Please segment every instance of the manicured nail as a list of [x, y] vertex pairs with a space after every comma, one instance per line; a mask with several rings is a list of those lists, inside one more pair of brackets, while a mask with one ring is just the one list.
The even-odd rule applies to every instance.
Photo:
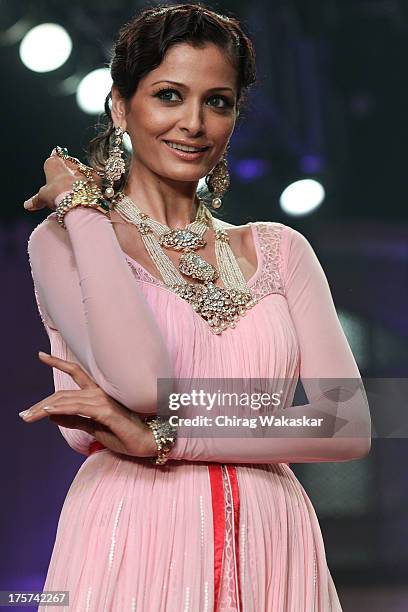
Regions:
[[49, 411], [53, 411], [54, 409], [54, 407], [52, 406], [47, 406], [42, 408], [44, 409], [42, 410]]
[[18, 413], [21, 418], [23, 418], [29, 415], [30, 413], [30, 409], [26, 409], [28, 410], [22, 411]]
[[31, 209], [33, 205], [32, 203], [32, 199], [29, 200], [24, 202], [24, 208], [27, 209]]
[[42, 351], [39, 351], [38, 354], [40, 357], [49, 357], [52, 356]]

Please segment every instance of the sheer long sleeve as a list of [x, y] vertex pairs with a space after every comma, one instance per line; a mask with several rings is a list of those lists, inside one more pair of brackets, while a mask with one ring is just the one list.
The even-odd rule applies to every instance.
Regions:
[[281, 243], [281, 272], [288, 307], [298, 341], [300, 353], [299, 375], [309, 403], [301, 406], [283, 406], [280, 413], [291, 419], [306, 416], [312, 418], [323, 418], [328, 436], [313, 437], [303, 428], [298, 429], [299, 436], [247, 437], [179, 437], [169, 456], [171, 459], [220, 462], [225, 463], [252, 463], [346, 461], [367, 456], [371, 445], [371, 423], [368, 403], [359, 370], [337, 315], [327, 278], [311, 245], [301, 233], [285, 225]]
[[170, 358], [162, 336], [149, 306], [136, 284], [119, 244], [110, 220], [98, 211], [83, 207], [76, 207], [65, 215], [66, 231], [58, 224], [53, 213], [33, 230], [28, 242], [28, 252], [37, 300], [41, 307], [41, 313], [50, 329], [58, 330], [80, 364], [105, 392], [131, 410], [142, 413], [155, 413], [157, 406], [157, 378], [172, 378]]

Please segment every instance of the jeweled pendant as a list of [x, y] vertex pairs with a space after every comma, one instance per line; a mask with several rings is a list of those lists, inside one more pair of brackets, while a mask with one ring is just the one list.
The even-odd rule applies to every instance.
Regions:
[[190, 303], [193, 309], [209, 324], [211, 331], [217, 335], [228, 328], [235, 328], [240, 317], [245, 315], [246, 311], [257, 303], [257, 299], [253, 297], [251, 293], [241, 291], [233, 289], [232, 290], [218, 287], [212, 281], [204, 285], [190, 284], [189, 283], [172, 286], [173, 291]]
[[219, 276], [219, 274], [215, 267], [204, 259], [199, 254], [192, 252], [187, 252], [182, 255], [179, 261], [179, 268], [180, 272], [186, 275], [197, 279], [204, 282], [215, 281]]
[[183, 250], [188, 248], [194, 250], [204, 247], [207, 242], [195, 232], [190, 229], [174, 229], [169, 232], [162, 234], [159, 239], [160, 245], [167, 248], [171, 248], [178, 251]]

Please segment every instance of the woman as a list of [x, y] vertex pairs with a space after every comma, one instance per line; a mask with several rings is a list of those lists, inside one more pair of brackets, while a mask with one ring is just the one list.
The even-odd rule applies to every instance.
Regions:
[[[325, 275], [311, 246], [302, 234], [281, 223], [258, 222], [236, 227], [210, 215], [196, 195], [198, 181], [206, 176], [215, 208], [229, 183], [225, 155], [244, 96], [255, 76], [253, 47], [235, 19], [223, 17], [196, 4], [149, 8], [121, 29], [110, 69], [113, 79], [111, 111], [107, 100], [108, 130], [92, 142], [89, 155], [94, 179], [110, 203], [110, 215], [87, 206], [74, 181], [84, 179], [77, 163], [57, 149], [45, 163], [46, 184], [29, 202], [32, 211], [47, 206], [54, 210], [31, 234], [28, 248], [38, 307], [51, 343], [52, 356], [40, 357], [53, 368], [56, 393], [32, 407], [28, 423], [50, 415], [72, 448], [87, 456], [69, 490], [63, 506], [44, 590], [69, 590], [70, 610], [161, 611], [329, 612], [342, 610], [327, 564], [319, 525], [312, 504], [289, 466], [290, 461], [344, 461], [366, 456], [370, 447], [368, 406], [364, 394], [345, 382], [334, 389], [346, 393], [340, 401], [331, 401], [332, 384], [322, 392], [321, 380], [361, 381], [359, 371], [339, 322]], [[172, 429], [173, 439], [161, 450], [150, 419], [169, 390], [166, 381], [194, 380], [255, 380], [250, 389], [270, 390], [270, 380], [288, 379], [281, 401], [288, 414], [343, 418], [343, 436], [245, 436], [184, 436]], [[194, 249], [175, 249], [158, 244], [163, 231], [189, 227], [206, 239]], [[122, 132], [129, 133], [133, 149], [130, 166], [123, 174]], [[310, 404], [292, 407], [293, 391], [300, 376]], [[195, 250], [202, 257], [198, 266], [189, 267]], [[216, 301], [198, 301], [203, 294], [217, 294]], [[165, 465], [154, 463], [157, 455]]]

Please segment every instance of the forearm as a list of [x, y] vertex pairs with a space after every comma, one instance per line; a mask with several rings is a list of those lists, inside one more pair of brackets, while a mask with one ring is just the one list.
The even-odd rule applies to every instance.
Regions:
[[[248, 417], [246, 423], [240, 427], [232, 426], [227, 429], [224, 425], [226, 420], [222, 420], [223, 427], [217, 427], [217, 418], [213, 419], [211, 429], [212, 437], [208, 437], [208, 427], [206, 437], [199, 436], [200, 428], [195, 428], [190, 436], [185, 428], [181, 428], [176, 444], [169, 455], [170, 459], [193, 461], [207, 461], [225, 463], [293, 463], [335, 461], [348, 461], [366, 456], [370, 450], [371, 440], [371, 426], [368, 406], [364, 394], [357, 392], [352, 399], [339, 403], [323, 398], [315, 403], [299, 406], [291, 406], [267, 415], [241, 415], [242, 418]], [[222, 431], [228, 431], [229, 437], [222, 437]], [[250, 420], [253, 428], [247, 428]]]
[[143, 409], [147, 412], [155, 401], [157, 378], [171, 378], [170, 358], [155, 320], [143, 295], [137, 286], [115, 236], [110, 221], [100, 213], [89, 208], [77, 207], [66, 215], [65, 222], [70, 238], [79, 275], [84, 310], [89, 336], [90, 347], [102, 376], [109, 379], [122, 398], [132, 398], [130, 407]]
[[110, 221], [100, 212], [84, 207], [77, 207], [66, 214], [65, 220], [67, 231], [60, 227], [53, 213], [34, 230], [29, 239], [28, 250], [38, 305], [42, 319], [49, 327], [59, 333], [79, 362], [100, 387], [109, 395], [133, 411], [150, 413], [155, 411], [157, 403], [157, 378], [173, 378], [169, 354], [151, 310], [136, 282], [122, 252]]

